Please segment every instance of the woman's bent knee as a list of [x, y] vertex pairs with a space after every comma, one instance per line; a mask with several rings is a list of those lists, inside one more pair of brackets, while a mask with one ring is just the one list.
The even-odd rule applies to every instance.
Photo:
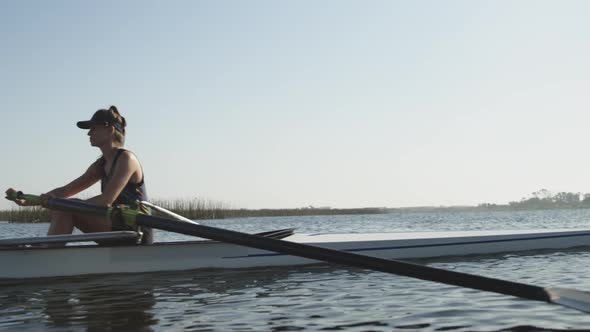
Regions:
[[59, 221], [59, 220], [68, 219], [72, 217], [72, 213], [70, 212], [60, 211], [55, 210], [51, 211], [51, 219]]
[[74, 226], [80, 230], [85, 233], [100, 232], [106, 232], [111, 231], [111, 223], [105, 218], [96, 217], [88, 216], [74, 216], [73, 220]]

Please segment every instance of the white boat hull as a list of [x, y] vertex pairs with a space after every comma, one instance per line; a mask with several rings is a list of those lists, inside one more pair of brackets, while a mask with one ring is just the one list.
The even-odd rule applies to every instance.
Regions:
[[[17, 279], [111, 273], [134, 273], [164, 271], [189, 270], [203, 268], [244, 268], [309, 264], [318, 262], [313, 260], [230, 244], [208, 241], [159, 243], [147, 246], [122, 246], [110, 247], [91, 245], [70, 246], [54, 249], [28, 248], [0, 249], [0, 280], [4, 281]], [[427, 258], [447, 256], [459, 256], [550, 249], [561, 249], [585, 246], [590, 246], [590, 229], [562, 229], [558, 230], [486, 231], [441, 232], [384, 233], [366, 234], [341, 234], [293, 235], [283, 240], [391, 259]]]

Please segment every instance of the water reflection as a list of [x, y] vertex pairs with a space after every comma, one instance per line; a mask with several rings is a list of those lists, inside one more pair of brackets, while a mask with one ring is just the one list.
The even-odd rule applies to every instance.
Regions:
[[[143, 283], [141, 276], [133, 276], [126, 280], [114, 279], [108, 277], [70, 278], [40, 280], [34, 284], [23, 286], [14, 285], [3, 288], [0, 294], [2, 305], [0, 312], [0, 327], [19, 326], [19, 330], [27, 328], [33, 329], [66, 328], [91, 331], [150, 331], [149, 327], [157, 323], [152, 310], [156, 302], [152, 285]], [[12, 314], [11, 320], [5, 320], [5, 314]]]
[[[35, 330], [112, 331], [148, 331], [165, 329], [208, 330], [214, 329], [217, 320], [224, 319], [226, 323], [235, 318], [235, 311], [230, 309], [257, 298], [262, 299], [270, 297], [283, 286], [273, 287], [275, 281], [288, 279], [290, 274], [296, 270], [275, 269], [265, 270], [249, 270], [207, 270], [123, 275], [87, 276], [64, 278], [46, 278], [24, 284], [13, 284], [0, 287], [0, 329]], [[219, 308], [213, 320], [207, 315]]]
[[130, 283], [125, 285], [98, 285], [89, 287], [85, 286], [77, 289], [52, 289], [46, 298], [43, 312], [49, 327], [84, 326], [90, 331], [102, 331], [143, 330], [157, 322], [151, 310], [156, 302], [153, 293], [152, 287], [135, 283]]
[[[552, 306], [516, 300], [488, 293], [468, 291], [459, 288], [401, 278], [382, 273], [324, 265], [315, 266], [242, 270], [202, 270], [179, 272], [44, 279], [33, 283], [0, 287], [0, 330], [31, 331], [283, 331], [291, 330], [392, 331], [560, 331], [584, 325], [579, 313]], [[489, 262], [474, 261], [463, 262], [460, 270], [487, 267]], [[516, 262], [504, 266], [494, 264], [496, 272], [503, 269], [507, 273], [527, 266]], [[533, 330], [523, 325], [523, 316], [531, 326], [537, 326]], [[549, 330], [540, 326], [556, 327]], [[538, 317], [551, 317], [550, 321]], [[443, 261], [434, 264], [448, 264]]]

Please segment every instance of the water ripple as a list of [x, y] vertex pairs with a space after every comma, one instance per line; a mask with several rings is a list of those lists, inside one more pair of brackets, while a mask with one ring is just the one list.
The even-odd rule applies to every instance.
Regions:
[[[56, 278], [0, 288], [0, 330], [29, 331], [300, 331], [527, 331], [582, 331], [590, 328], [590, 316], [558, 306], [444, 285], [360, 269], [320, 265], [313, 266], [243, 270], [205, 270], [165, 273]], [[590, 210], [565, 210], [557, 211], [413, 213], [364, 216], [344, 216], [253, 218], [204, 222], [215, 226], [251, 232], [296, 226], [302, 232], [353, 231], [357, 232], [474, 229], [496, 229], [585, 227], [590, 215]], [[544, 286], [565, 287], [590, 290], [590, 280], [587, 276], [590, 254], [587, 249], [573, 249], [559, 252], [545, 251], [512, 254], [419, 260], [414, 261], [440, 268]], [[2, 224], [1, 237], [42, 235], [48, 225]], [[161, 240], [178, 240], [186, 237], [159, 232], [155, 235]]]

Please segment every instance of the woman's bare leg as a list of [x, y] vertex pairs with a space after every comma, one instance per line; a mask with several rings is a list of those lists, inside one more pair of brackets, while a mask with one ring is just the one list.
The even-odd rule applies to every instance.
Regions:
[[[104, 232], [111, 231], [112, 226], [110, 221], [103, 217], [83, 216], [74, 213], [59, 211], [52, 211], [51, 216], [51, 223], [48, 230], [48, 235], [57, 235], [72, 234], [74, 227], [79, 228], [83, 233]], [[62, 247], [66, 245], [60, 243], [48, 245], [50, 247]]]
[[112, 230], [112, 226], [111, 221], [106, 218], [107, 217], [88, 216], [73, 214], [73, 225], [80, 230], [85, 233], [104, 232], [108, 232]]
[[55, 235], [70, 234], [73, 232], [74, 226], [73, 217], [72, 213], [59, 211], [51, 211], [51, 223], [49, 227], [47, 235]]

